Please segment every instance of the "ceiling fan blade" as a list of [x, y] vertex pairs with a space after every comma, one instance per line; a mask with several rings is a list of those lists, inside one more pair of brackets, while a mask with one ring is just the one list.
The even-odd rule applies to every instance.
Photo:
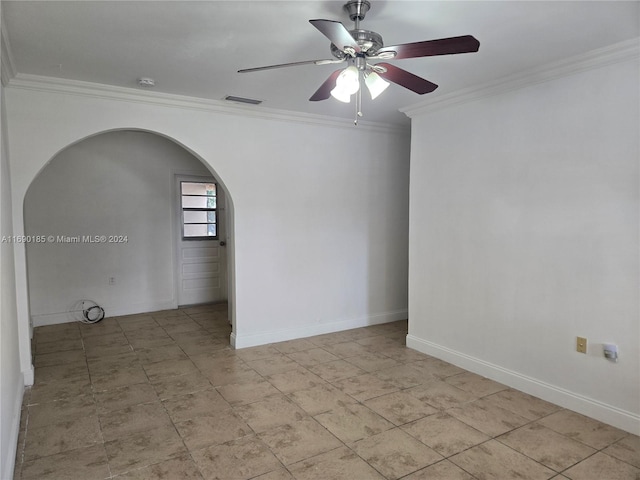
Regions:
[[282, 64], [278, 64], [260, 67], [250, 68], [238, 70], [238, 73], [245, 73], [287, 67], [306, 65], [314, 64], [319, 65], [332, 64], [341, 63], [347, 60], [345, 59], [323, 59], [319, 60], [314, 60], [294, 62]]
[[308, 21], [313, 25], [331, 41], [336, 47], [342, 51], [347, 47], [351, 48], [357, 53], [361, 52], [361, 48], [343, 24], [337, 21], [318, 19]]
[[404, 44], [393, 46], [386, 46], [378, 50], [373, 58], [387, 52], [396, 52], [394, 59], [414, 58], [421, 57], [453, 54], [477, 52], [480, 45], [479, 41], [470, 35], [461, 36]]
[[383, 72], [382, 69], [374, 69], [380, 77], [404, 87], [414, 92], [422, 95], [433, 91], [439, 86], [407, 71], [387, 63], [380, 63], [375, 65], [377, 67], [383, 67], [386, 71]]
[[336, 84], [336, 80], [338, 76], [342, 71], [342, 68], [333, 72], [329, 77], [320, 87], [309, 99], [311, 101], [319, 101], [328, 99], [331, 95], [331, 91], [335, 88]]

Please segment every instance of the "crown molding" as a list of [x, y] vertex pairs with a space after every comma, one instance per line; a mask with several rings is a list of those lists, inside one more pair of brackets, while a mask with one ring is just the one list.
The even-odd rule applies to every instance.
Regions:
[[597, 68], [617, 63], [640, 59], [640, 36], [632, 39], [542, 66], [538, 68], [525, 71], [476, 87], [460, 90], [399, 109], [410, 118], [446, 108], [519, 89]]
[[225, 101], [158, 92], [144, 91], [138, 89], [59, 78], [18, 73], [8, 83], [8, 87], [15, 89], [29, 90], [126, 102], [200, 111], [253, 118], [319, 125], [343, 129], [348, 128], [385, 133], [409, 134], [409, 127], [376, 122], [360, 121], [356, 127], [351, 120], [335, 117], [283, 110], [266, 108], [262, 106], [250, 106], [230, 103]]
[[0, 57], [1, 61], [0, 66], [0, 79], [3, 86], [7, 86], [11, 79], [15, 77], [16, 72], [12, 55], [6, 27], [4, 21], [4, 17], [0, 15], [0, 35], [1, 53]]

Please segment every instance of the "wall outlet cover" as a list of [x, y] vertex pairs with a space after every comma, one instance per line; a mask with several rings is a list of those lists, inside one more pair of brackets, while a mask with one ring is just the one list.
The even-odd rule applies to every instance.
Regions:
[[577, 337], [576, 342], [576, 350], [577, 352], [586, 354], [587, 352], [587, 338], [583, 337]]

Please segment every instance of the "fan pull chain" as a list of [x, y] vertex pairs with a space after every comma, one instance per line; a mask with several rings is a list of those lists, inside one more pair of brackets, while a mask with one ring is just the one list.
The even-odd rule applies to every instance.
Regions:
[[[356, 107], [356, 113], [354, 121], [354, 125], [357, 126], [359, 118], [363, 116], [363, 114], [361, 110], [362, 100], [361, 95], [362, 97], [362, 90], [363, 78], [360, 79], [360, 84], [361, 86], [356, 93], [355, 105]], [[362, 77], [362, 75], [360, 72], [360, 77]]]

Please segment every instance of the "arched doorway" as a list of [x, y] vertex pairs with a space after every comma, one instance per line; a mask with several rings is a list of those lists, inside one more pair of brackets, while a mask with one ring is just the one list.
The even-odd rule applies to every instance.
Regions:
[[[90, 298], [103, 305], [109, 317], [177, 308], [177, 270], [180, 265], [176, 252], [178, 196], [175, 185], [176, 175], [213, 176], [226, 198], [225, 218], [229, 223], [226, 228], [233, 229], [233, 211], [231, 199], [224, 185], [199, 157], [180, 144], [159, 134], [140, 130], [115, 130], [91, 136], [73, 144], [58, 153], [39, 173], [29, 187], [24, 200], [24, 223], [26, 236], [45, 240], [27, 244], [27, 268], [31, 318], [36, 326], [70, 321], [69, 310], [81, 299]], [[232, 266], [232, 256], [226, 264]]]

